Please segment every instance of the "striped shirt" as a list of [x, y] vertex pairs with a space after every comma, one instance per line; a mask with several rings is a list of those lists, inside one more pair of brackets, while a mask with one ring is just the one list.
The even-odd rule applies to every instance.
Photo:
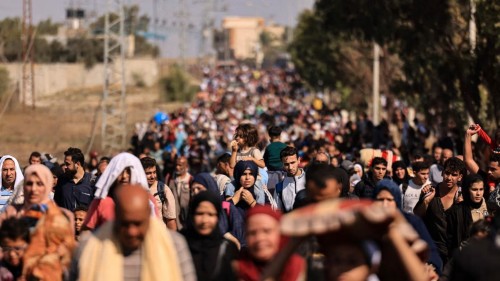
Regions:
[[7, 189], [2, 186], [0, 192], [0, 210], [4, 210], [3, 209], [7, 203], [8, 199], [12, 196], [13, 192], [12, 190]]

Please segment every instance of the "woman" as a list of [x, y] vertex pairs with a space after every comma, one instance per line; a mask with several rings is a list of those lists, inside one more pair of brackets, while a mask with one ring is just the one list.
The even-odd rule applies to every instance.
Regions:
[[392, 174], [393, 172], [392, 178], [395, 183], [399, 186], [399, 185], [404, 184], [408, 185], [408, 183], [411, 178], [407, 172], [407, 168], [404, 162], [402, 161], [397, 161], [392, 164]]
[[470, 231], [471, 225], [475, 222], [485, 218], [488, 214], [486, 203], [483, 197], [484, 195], [484, 182], [482, 177], [476, 174], [472, 174], [465, 177], [462, 187], [462, 193], [463, 201], [455, 206], [450, 210], [450, 214], [447, 218], [447, 224], [449, 227], [448, 232], [450, 237], [449, 252], [451, 254], [460, 246], [462, 242], [467, 240], [470, 236]]
[[354, 165], [354, 170], [355, 174], [356, 174], [361, 178], [359, 179], [363, 178], [364, 170], [362, 165], [358, 163], [357, 163], [355, 164]]
[[[237, 262], [235, 268], [239, 280], [248, 281], [256, 281], [261, 279], [265, 268], [273, 262], [279, 252], [284, 248], [287, 243], [287, 239], [281, 235], [280, 228], [281, 213], [275, 211], [269, 206], [258, 205], [247, 212], [246, 219], [246, 238], [248, 247], [247, 250]], [[286, 261], [283, 267], [280, 266], [281, 271], [275, 280], [291, 281], [300, 280], [305, 280], [306, 272], [305, 260], [297, 254], [292, 254]]]
[[238, 253], [236, 245], [223, 237], [219, 229], [218, 224], [219, 216], [222, 212], [220, 197], [208, 191], [202, 191], [193, 197], [190, 204], [188, 225], [181, 232], [187, 240], [196, 270], [198, 280], [234, 280], [235, 276], [231, 269], [231, 263], [236, 257]]
[[239, 209], [240, 213], [244, 216], [245, 212], [259, 204], [259, 205], [270, 204], [276, 207], [276, 205], [272, 197], [257, 180], [258, 172], [258, 166], [252, 161], [238, 161], [234, 169], [234, 180], [226, 189], [225, 193], [227, 201], [232, 200], [233, 204]]
[[430, 251], [430, 255], [427, 263], [433, 266], [437, 274], [441, 274], [443, 265], [436, 246], [422, 220], [413, 214], [402, 212], [401, 198], [402, 198], [400, 189], [398, 185], [389, 179], [382, 179], [376, 186], [374, 194], [374, 199], [377, 203], [382, 205], [387, 208], [400, 210], [406, 219], [424, 241], [428, 244]]
[[24, 178], [24, 203], [21, 205], [16, 205], [8, 206], [4, 215], [6, 217], [16, 216], [21, 218], [34, 228], [30, 236], [30, 242], [24, 253], [23, 262], [22, 278], [29, 280], [62, 280], [64, 271], [66, 270], [70, 262], [72, 252], [76, 244], [74, 239], [72, 217], [57, 206], [49, 197], [52, 190], [53, 182], [53, 176], [50, 170], [46, 166], [39, 164], [35, 164], [26, 167]]
[[[224, 200], [221, 204], [222, 208], [222, 212], [219, 213], [219, 218], [218, 222], [219, 228], [224, 237], [225, 238], [235, 243], [240, 248], [246, 245], [244, 237], [244, 220], [237, 208], [230, 202]], [[220, 198], [218, 187], [214, 178], [208, 173], [199, 173], [193, 178], [192, 187], [193, 196], [201, 192], [207, 191]]]
[[[112, 158], [106, 169], [97, 182], [96, 185], [95, 199], [91, 203], [87, 215], [83, 224], [83, 230], [93, 230], [108, 221], [114, 219], [115, 213], [114, 192], [119, 185], [126, 184], [139, 184], [145, 188], [148, 187], [146, 176], [139, 159], [130, 153], [121, 153]], [[156, 208], [152, 208], [153, 213]]]

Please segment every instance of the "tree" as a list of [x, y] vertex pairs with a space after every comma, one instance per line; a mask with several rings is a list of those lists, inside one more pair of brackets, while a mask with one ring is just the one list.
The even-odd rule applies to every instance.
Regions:
[[[41, 63], [61, 62], [78, 63], [83, 62], [88, 69], [96, 63], [103, 61], [103, 39], [97, 39], [90, 35], [80, 34], [75, 37], [68, 38], [66, 45], [56, 41], [47, 41], [46, 35], [52, 35], [56, 34], [60, 24], [54, 23], [49, 19], [40, 22], [35, 28], [35, 44], [36, 62]], [[19, 18], [6, 18], [0, 21], [0, 53], [0, 60], [5, 58], [8, 62], [21, 61], [22, 42], [21, 39], [21, 22]], [[133, 34], [137, 31], [146, 31], [150, 20], [147, 15], [139, 15], [139, 6], [131, 6], [125, 8], [126, 20], [125, 29], [127, 35]], [[151, 44], [144, 38], [135, 34], [135, 55], [147, 55], [155, 57], [160, 53], [158, 47]], [[95, 22], [90, 25], [91, 34], [95, 35], [104, 33], [104, 16], [100, 16]], [[111, 21], [117, 19], [117, 15], [111, 13]]]
[[9, 88], [10, 84], [10, 80], [8, 71], [5, 68], [1, 67], [0, 68], [0, 101], [3, 101], [3, 97], [7, 92]]
[[[363, 40], [352, 38], [340, 33], [334, 34], [325, 29], [325, 22], [317, 12], [306, 11], [299, 17], [299, 23], [294, 32], [294, 39], [288, 47], [298, 71], [311, 87], [317, 90], [330, 89], [339, 91], [342, 96], [342, 106], [357, 110], [366, 110], [371, 99], [372, 75], [372, 44]], [[401, 74], [399, 68], [401, 63], [398, 57], [385, 51], [386, 54], [382, 60], [381, 77], [381, 92], [390, 94], [388, 81]]]
[[37, 33], [43, 35], [56, 35], [60, 26], [60, 24], [56, 23], [52, 23], [51, 19], [45, 19], [47, 20], [40, 21], [38, 25], [37, 26]]
[[[500, 46], [498, 27], [500, 8], [497, 1], [476, 0], [477, 6], [476, 18], [478, 23], [477, 44], [475, 51], [471, 47], [468, 33], [470, 13], [469, 1], [443, 0], [354, 0], [350, 1], [334, 0], [317, 0], [314, 12], [300, 20], [296, 31], [304, 34], [295, 39], [291, 46], [295, 58], [305, 57], [315, 68], [298, 63], [298, 67], [311, 74], [303, 76], [310, 82], [315, 83], [312, 74], [317, 72], [321, 78], [335, 76], [334, 81], [348, 81], [339, 71], [339, 66], [335, 65], [330, 69], [326, 68], [324, 62], [342, 62], [336, 58], [341, 54], [341, 47], [331, 47], [337, 44], [344, 46], [347, 42], [358, 41], [362, 44], [380, 43], [386, 55], [396, 55], [402, 63], [401, 67], [402, 75], [395, 75], [387, 81], [389, 90], [399, 97], [415, 101], [417, 106], [429, 117], [446, 124], [450, 117], [460, 124], [466, 122], [466, 112], [478, 123], [487, 124], [489, 120], [500, 126], [499, 76], [500, 70], [498, 56]], [[296, 47], [298, 44], [311, 47], [318, 52]], [[479, 115], [479, 111], [485, 111], [491, 114]], [[308, 21], [313, 21], [316, 26], [311, 23], [304, 25]]]
[[22, 44], [21, 39], [21, 22], [19, 18], [6, 18], [0, 21], [0, 41], [3, 45], [3, 54], [8, 61], [18, 61], [21, 57]]
[[[124, 31], [125, 35], [135, 35], [135, 55], [149, 55], [155, 57], [159, 55], [159, 48], [155, 46], [150, 43], [143, 37], [137, 34], [138, 31], [142, 31], [147, 32], [150, 21], [150, 18], [146, 15], [139, 15], [139, 7], [136, 5], [124, 7], [125, 21]], [[90, 25], [93, 34], [103, 34], [105, 29], [105, 16], [103, 15]], [[118, 15], [114, 14], [110, 14], [110, 23], [118, 19]], [[118, 32], [120, 26], [116, 25], [111, 27], [113, 32]]]
[[186, 102], [190, 101], [196, 92], [197, 88], [196, 86], [191, 84], [191, 79], [189, 75], [184, 69], [175, 63], [171, 68], [167, 77], [161, 79], [160, 81], [162, 97], [164, 101], [181, 101]]

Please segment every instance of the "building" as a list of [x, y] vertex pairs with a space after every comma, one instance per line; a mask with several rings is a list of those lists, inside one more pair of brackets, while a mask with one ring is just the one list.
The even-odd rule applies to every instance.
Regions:
[[260, 17], [227, 17], [223, 19], [222, 26], [227, 36], [227, 46], [231, 51], [235, 59], [239, 59], [241, 60], [249, 58], [254, 58], [256, 54], [260, 49], [260, 35], [264, 30], [264, 19]]

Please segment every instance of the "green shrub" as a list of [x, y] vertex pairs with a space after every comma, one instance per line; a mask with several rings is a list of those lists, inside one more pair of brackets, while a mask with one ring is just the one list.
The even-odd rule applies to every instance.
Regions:
[[0, 68], [0, 100], [3, 100], [4, 97], [7, 93], [9, 87], [10, 81], [9, 77], [9, 73], [5, 68], [1, 67]]
[[199, 88], [191, 83], [191, 79], [189, 75], [183, 68], [176, 64], [171, 67], [168, 77], [161, 78], [160, 82], [161, 92], [161, 100], [168, 102], [173, 102], [177, 101], [186, 102], [190, 101], [196, 93]]

